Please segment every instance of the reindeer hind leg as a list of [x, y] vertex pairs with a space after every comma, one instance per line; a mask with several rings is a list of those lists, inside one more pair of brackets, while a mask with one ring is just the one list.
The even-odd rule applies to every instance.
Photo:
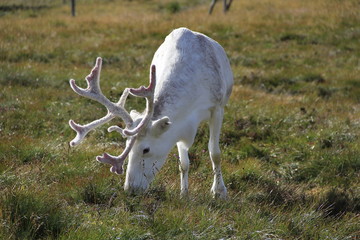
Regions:
[[229, 3], [227, 5], [227, 9], [226, 10], [228, 11], [231, 5], [233, 0], [229, 0]]
[[224, 111], [222, 107], [216, 107], [213, 111], [209, 123], [210, 133], [210, 137], [208, 146], [213, 169], [214, 181], [212, 186], [211, 191], [214, 197], [227, 198], [227, 190], [224, 183], [221, 170], [221, 153], [219, 145], [219, 142]]
[[209, 10], [209, 14], [212, 14], [213, 9], [217, 1], [218, 0], [212, 0]]

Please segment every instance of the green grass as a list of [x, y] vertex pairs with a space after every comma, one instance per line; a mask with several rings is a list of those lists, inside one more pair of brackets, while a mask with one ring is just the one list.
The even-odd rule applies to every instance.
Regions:
[[[355, 239], [360, 238], [360, 121], [360, 77], [359, 61], [360, 13], [358, 0], [307, 0], [285, 1], [275, 0], [235, 1], [226, 16], [222, 12], [222, 6], [218, 3], [211, 17], [207, 13], [210, 2], [205, 0], [77, 1], [77, 17], [71, 18], [69, 0], [65, 6], [61, 1], [31, 1], [18, 0], [1, 2], [0, 10], [0, 239]], [[68, 80], [73, 77], [80, 86], [85, 86], [84, 78], [89, 72], [98, 56], [104, 57], [101, 90], [115, 102], [125, 87], [136, 87], [147, 83], [149, 67], [153, 54], [171, 30], [181, 26], [202, 32], [218, 41], [225, 49], [231, 62], [235, 84], [230, 101], [226, 108], [221, 139], [223, 174], [229, 193], [229, 200], [221, 201], [211, 198], [212, 171], [207, 149], [208, 131], [206, 123], [200, 127], [194, 146], [190, 150], [190, 193], [188, 199], [179, 199], [180, 183], [176, 148], [171, 152], [165, 165], [146, 194], [135, 197], [126, 195], [123, 190], [124, 177], [111, 174], [108, 167], [95, 161], [95, 157], [105, 151], [116, 153], [124, 147], [124, 140], [115, 133], [108, 134], [105, 127], [93, 131], [79, 147], [70, 148], [68, 143], [75, 135], [68, 125], [69, 118], [84, 124], [107, 113], [102, 106], [78, 96], [69, 88]], [[130, 97], [127, 105], [129, 109], [143, 110], [144, 100]]]

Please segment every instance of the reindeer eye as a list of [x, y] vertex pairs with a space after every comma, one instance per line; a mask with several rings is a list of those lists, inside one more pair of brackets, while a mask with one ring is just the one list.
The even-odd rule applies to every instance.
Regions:
[[150, 152], [150, 148], [147, 148], [143, 149], [143, 154], [146, 154]]

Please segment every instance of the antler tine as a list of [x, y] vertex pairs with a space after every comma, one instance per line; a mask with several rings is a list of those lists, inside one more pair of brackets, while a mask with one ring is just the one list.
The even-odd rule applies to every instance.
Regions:
[[132, 88], [129, 90], [131, 94], [137, 97], [145, 97], [146, 99], [146, 111], [145, 116], [141, 121], [136, 128], [132, 129], [133, 130], [126, 129], [123, 131], [125, 135], [132, 136], [138, 133], [143, 127], [147, 125], [151, 118], [153, 114], [154, 106], [154, 95], [156, 83], [156, 69], [155, 65], [151, 65], [150, 83], [147, 88], [143, 86], [140, 86], [142, 87], [136, 89]]
[[94, 121], [85, 125], [81, 125], [76, 123], [72, 120], [69, 121], [69, 124], [72, 129], [76, 131], [77, 134], [75, 138], [70, 142], [70, 146], [74, 147], [75, 146], [79, 144], [84, 139], [88, 132], [97, 127], [108, 122], [114, 118], [114, 115], [110, 113], [107, 114], [107, 115], [100, 119]]
[[133, 96], [149, 98], [147, 97], [153, 97], [156, 84], [156, 69], [155, 65], [152, 65], [151, 67], [150, 82], [149, 86], [147, 88], [143, 86], [140, 87], [135, 89], [133, 88], [132, 88], [129, 90], [130, 92]]
[[123, 164], [130, 151], [134, 144], [136, 137], [131, 137], [130, 140], [122, 154], [118, 156], [113, 156], [107, 153], [105, 153], [101, 156], [97, 156], [97, 161], [104, 163], [106, 163], [112, 165], [112, 166], [110, 169], [111, 172], [118, 174], [122, 174], [123, 172]]
[[122, 136], [123, 138], [127, 138], [127, 135], [124, 134], [124, 129], [123, 129], [118, 126], [114, 125], [115, 126], [112, 126], [108, 128], [108, 132], [112, 132], [114, 131], [119, 132]]
[[[122, 95], [116, 105], [120, 106], [120, 107], [124, 108], [126, 100], [129, 94], [129, 88], [125, 88], [122, 94]], [[108, 128], [108, 132], [112, 132], [115, 131], [119, 132], [122, 136], [124, 138], [125, 138], [128, 136], [124, 134], [124, 129], [123, 129], [118, 126], [115, 125]]]
[[102, 60], [99, 56], [96, 60], [96, 63], [90, 74], [84, 79], [87, 81], [87, 85], [88, 85], [86, 89], [81, 88], [77, 86], [74, 79], [70, 79], [70, 85], [73, 90], [80, 95], [86, 97], [90, 98], [94, 100], [98, 101], [99, 95], [103, 95], [102, 94], [99, 83], [100, 81], [100, 75], [102, 64]]
[[122, 94], [122, 95], [119, 100], [117, 104], [118, 106], [125, 107], [125, 103], [129, 94], [130, 88], [125, 88]]

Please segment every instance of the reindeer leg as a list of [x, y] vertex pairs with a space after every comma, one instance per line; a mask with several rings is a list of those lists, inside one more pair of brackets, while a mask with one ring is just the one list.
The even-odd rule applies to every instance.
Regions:
[[182, 140], [178, 142], [177, 141], [177, 145], [179, 156], [179, 161], [180, 159], [179, 165], [181, 184], [181, 197], [186, 197], [188, 193], [188, 183], [189, 161], [190, 163], [188, 152], [189, 148], [193, 145], [199, 124], [200, 123], [197, 120], [193, 121], [189, 121], [187, 126], [186, 129], [186, 134], [182, 136]]
[[229, 0], [228, 4], [227, 1], [228, 0], [224, 0], [224, 12], [226, 13], [229, 9], [231, 5], [232, 1], [233, 0]]
[[212, 0], [209, 11], [210, 16], [211, 15], [214, 7], [217, 1], [218, 0]]
[[221, 168], [221, 163], [220, 165], [221, 160], [220, 156], [221, 154], [219, 145], [219, 141], [224, 112], [223, 108], [219, 107], [213, 110], [210, 120], [209, 124], [210, 132], [210, 138], [208, 146], [214, 174], [214, 181], [212, 186], [211, 191], [214, 197], [227, 198], [227, 191], [222, 177]]
[[182, 142], [178, 142], [177, 145], [178, 150], [180, 159], [179, 168], [180, 172], [181, 186], [181, 197], [186, 197], [188, 194], [188, 181], [189, 163], [188, 150], [189, 148]]

